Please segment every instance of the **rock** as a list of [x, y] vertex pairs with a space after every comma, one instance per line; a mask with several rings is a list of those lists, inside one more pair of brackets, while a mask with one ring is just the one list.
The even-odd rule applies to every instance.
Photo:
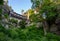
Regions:
[[56, 25], [54, 24], [53, 24], [50, 29], [50, 32], [56, 32], [58, 30]]
[[42, 27], [43, 23], [42, 25], [42, 22], [38, 22], [37, 24], [36, 22], [36, 27], [38, 28]]

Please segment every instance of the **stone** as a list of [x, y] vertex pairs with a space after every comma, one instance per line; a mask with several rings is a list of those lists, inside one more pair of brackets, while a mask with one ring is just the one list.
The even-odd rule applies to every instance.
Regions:
[[58, 30], [56, 25], [54, 24], [53, 24], [50, 29], [50, 32], [56, 32]]

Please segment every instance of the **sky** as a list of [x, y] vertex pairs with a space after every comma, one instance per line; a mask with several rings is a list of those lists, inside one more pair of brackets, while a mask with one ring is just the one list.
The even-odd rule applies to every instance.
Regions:
[[8, 5], [12, 7], [12, 8], [16, 13], [21, 14], [21, 10], [27, 11], [27, 10], [31, 8], [32, 5], [30, 0], [8, 0]]

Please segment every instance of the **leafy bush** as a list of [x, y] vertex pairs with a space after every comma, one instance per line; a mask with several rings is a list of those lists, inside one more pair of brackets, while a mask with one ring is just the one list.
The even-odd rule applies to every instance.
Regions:
[[3, 3], [3, 0], [0, 0], [0, 5], [4, 4]]
[[0, 41], [4, 41], [6, 38], [5, 34], [2, 32], [0, 32]]
[[[3, 31], [0, 31], [0, 41], [60, 41], [60, 36], [50, 33], [49, 33], [45, 36], [44, 37], [43, 29], [42, 28], [38, 29], [37, 29], [35, 25], [31, 25], [33, 26], [29, 26], [23, 29], [21, 28], [16, 28], [6, 29], [8, 30], [4, 29], [3, 30], [4, 26], [1, 30]], [[2, 27], [1, 25], [0, 28]]]
[[25, 20], [23, 20], [19, 22], [19, 24], [21, 28], [25, 28], [26, 23]]
[[4, 17], [7, 18], [8, 18], [8, 14], [4, 14]]
[[18, 20], [12, 19], [10, 19], [10, 22], [15, 23], [17, 24]]

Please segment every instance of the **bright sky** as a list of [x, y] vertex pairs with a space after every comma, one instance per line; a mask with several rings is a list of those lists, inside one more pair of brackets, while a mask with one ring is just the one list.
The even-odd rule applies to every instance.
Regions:
[[14, 11], [20, 14], [21, 14], [21, 10], [24, 10], [25, 11], [31, 8], [31, 4], [32, 5], [30, 0], [8, 0], [9, 7], [10, 5]]

